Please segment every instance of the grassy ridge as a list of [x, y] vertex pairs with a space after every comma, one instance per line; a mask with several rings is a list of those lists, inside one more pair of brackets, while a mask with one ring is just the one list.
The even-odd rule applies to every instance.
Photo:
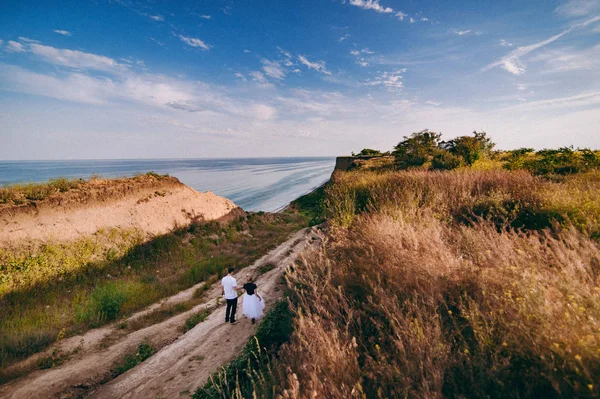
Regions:
[[447, 172], [407, 171], [375, 172], [359, 170], [337, 173], [324, 192], [324, 210], [331, 226], [330, 239], [323, 251], [287, 276], [292, 294], [290, 299], [295, 317], [291, 341], [282, 347], [268, 377], [255, 380], [254, 392], [265, 397], [396, 398], [415, 397], [482, 397], [563, 398], [600, 396], [600, 301], [598, 226], [600, 184], [597, 171], [546, 180], [525, 172], [462, 170]]
[[250, 214], [239, 217], [228, 225], [216, 223], [194, 224], [140, 244], [136, 232], [113, 231], [102, 233], [94, 237], [68, 244], [50, 244], [24, 252], [3, 252], [0, 257], [3, 261], [0, 303], [0, 364], [4, 367], [46, 347], [60, 337], [65, 337], [125, 316], [157, 300], [215, 276], [220, 276], [228, 266], [241, 267], [246, 266], [286, 239], [289, 234], [306, 225], [306, 218], [290, 214]]

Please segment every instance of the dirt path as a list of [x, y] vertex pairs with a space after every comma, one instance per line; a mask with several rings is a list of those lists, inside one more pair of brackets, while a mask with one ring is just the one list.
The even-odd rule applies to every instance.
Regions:
[[[224, 307], [220, 299], [221, 285], [217, 283], [206, 292], [207, 302], [157, 324], [123, 335], [115, 325], [91, 331], [80, 337], [74, 337], [62, 344], [70, 349], [79, 341], [77, 353], [63, 365], [47, 370], [37, 370], [22, 378], [0, 386], [0, 398], [70, 398], [90, 396], [94, 398], [171, 398], [184, 397], [206, 382], [209, 376], [221, 366], [234, 358], [257, 328], [241, 315], [241, 305], [238, 309], [239, 322], [235, 325], [224, 324]], [[241, 282], [250, 274], [256, 275], [263, 266], [274, 265], [273, 269], [261, 275], [257, 280], [258, 289], [266, 298], [267, 308], [282, 296], [281, 276], [286, 268], [311, 244], [320, 242], [320, 234], [313, 229], [303, 229], [293, 235], [284, 243], [247, 268], [241, 270], [234, 276]], [[111, 370], [127, 353], [131, 353], [144, 340], [161, 349], [143, 363], [110, 381]], [[182, 335], [181, 328], [189, 316], [203, 309], [217, 306], [207, 319], [186, 333]], [[189, 299], [193, 293], [192, 288], [161, 302], [171, 304]], [[148, 310], [129, 318], [136, 318]]]

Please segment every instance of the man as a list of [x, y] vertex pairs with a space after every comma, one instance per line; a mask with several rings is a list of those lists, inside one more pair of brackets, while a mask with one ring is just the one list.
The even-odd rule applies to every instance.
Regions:
[[229, 267], [228, 273], [222, 280], [223, 289], [222, 293], [225, 298], [227, 303], [226, 312], [225, 323], [229, 322], [233, 324], [236, 322], [235, 317], [237, 306], [238, 295], [237, 294], [237, 288], [238, 290], [236, 279], [232, 275], [234, 269]]

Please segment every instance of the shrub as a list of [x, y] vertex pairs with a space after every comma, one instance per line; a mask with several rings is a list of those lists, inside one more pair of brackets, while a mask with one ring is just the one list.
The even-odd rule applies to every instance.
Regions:
[[439, 151], [432, 159], [432, 169], [437, 170], [452, 170], [457, 168], [461, 166], [462, 162], [461, 163], [461, 158], [449, 152], [445, 151]]
[[97, 325], [103, 322], [116, 319], [120, 314], [122, 307], [128, 298], [126, 285], [112, 282], [108, 282], [100, 285], [95, 288], [90, 295], [88, 300], [84, 308], [80, 313], [79, 320]]
[[440, 141], [441, 134], [429, 131], [430, 130], [424, 130], [420, 132], [414, 133], [409, 137], [404, 136], [404, 140], [394, 147], [393, 154], [396, 160], [397, 168], [404, 169], [415, 166], [422, 166], [437, 152]]

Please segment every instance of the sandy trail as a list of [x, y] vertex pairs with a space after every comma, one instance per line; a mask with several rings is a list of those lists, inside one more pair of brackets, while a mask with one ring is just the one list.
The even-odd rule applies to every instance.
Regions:
[[[72, 346], [79, 341], [79, 352], [62, 365], [48, 370], [37, 370], [22, 378], [0, 386], [0, 398], [72, 398], [89, 396], [95, 398], [171, 398], [184, 397], [206, 382], [209, 376], [221, 366], [236, 357], [250, 336], [254, 334], [256, 327], [241, 315], [241, 300], [238, 306], [238, 323], [234, 325], [224, 323], [224, 305], [220, 299], [221, 285], [217, 283], [206, 292], [207, 301], [186, 312], [179, 314], [164, 321], [125, 335], [114, 325], [91, 331], [80, 337], [72, 337], [67, 344]], [[267, 309], [283, 295], [282, 273], [308, 247], [321, 241], [321, 236], [316, 229], [303, 229], [293, 235], [285, 242], [250, 266], [237, 272], [235, 276], [239, 282], [243, 282], [248, 274], [257, 274], [260, 267], [272, 263], [275, 268], [257, 278], [258, 291], [265, 295]], [[161, 349], [146, 361], [109, 382], [101, 384], [110, 379], [111, 370], [127, 353], [131, 353], [144, 340]], [[211, 308], [217, 306], [208, 318], [182, 336], [181, 328], [189, 316], [205, 308]], [[193, 292], [192, 288], [160, 302], [170, 304], [189, 299]], [[106, 348], [107, 337], [112, 337]], [[147, 310], [131, 317], [138, 317]]]

